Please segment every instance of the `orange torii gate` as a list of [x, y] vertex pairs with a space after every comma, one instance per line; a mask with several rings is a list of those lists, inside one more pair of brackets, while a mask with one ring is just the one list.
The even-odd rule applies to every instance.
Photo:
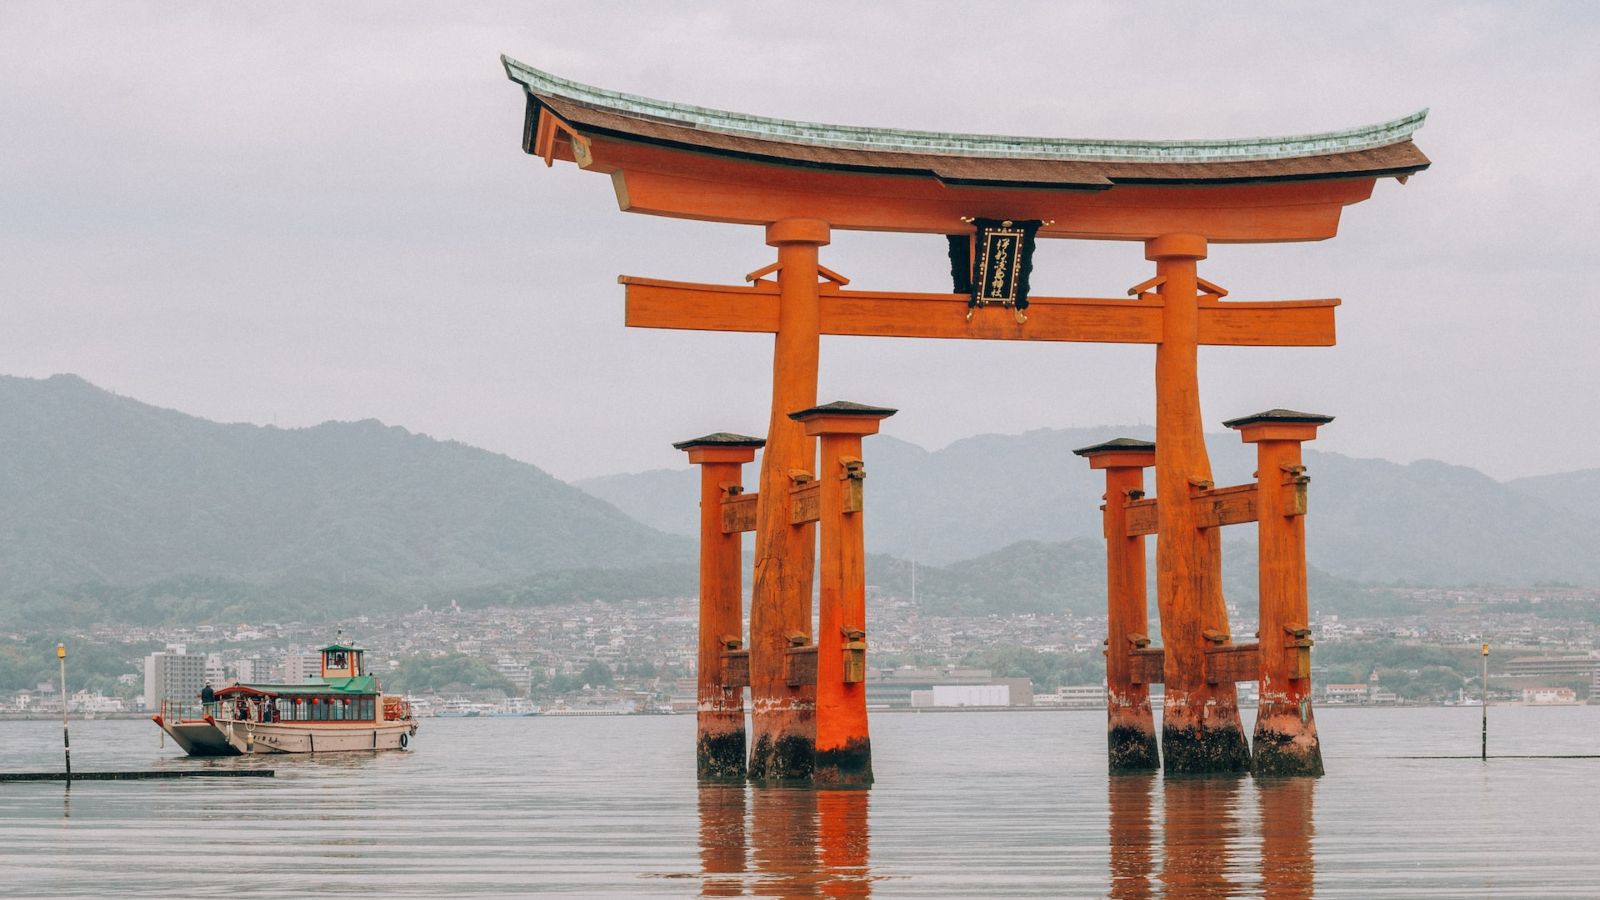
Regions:
[[[829, 335], [1138, 343], [1156, 346], [1156, 442], [1152, 449], [1085, 454], [1108, 471], [1108, 555], [1129, 553], [1112, 532], [1114, 517], [1127, 535], [1156, 534], [1161, 647], [1142, 635], [1143, 575], [1138, 575], [1139, 621], [1131, 621], [1130, 577], [1111, 576], [1108, 611], [1112, 770], [1152, 768], [1156, 750], [1148, 703], [1119, 711], [1117, 696], [1137, 683], [1166, 685], [1160, 754], [1168, 773], [1244, 771], [1252, 761], [1237, 709], [1235, 681], [1260, 677], [1264, 688], [1255, 767], [1260, 772], [1317, 774], [1322, 765], [1309, 710], [1302, 507], [1278, 517], [1267, 514], [1304, 496], [1298, 448], [1327, 417], [1277, 411], [1231, 423], [1262, 448], [1257, 485], [1216, 489], [1203, 441], [1197, 374], [1198, 346], [1331, 346], [1337, 299], [1237, 302], [1197, 272], [1212, 243], [1306, 241], [1334, 237], [1343, 208], [1369, 198], [1379, 177], [1406, 178], [1430, 164], [1411, 139], [1426, 112], [1369, 127], [1292, 138], [1123, 142], [916, 132], [814, 124], [737, 114], [604, 90], [565, 80], [502, 56], [508, 75], [527, 95], [523, 149], [552, 165], [558, 158], [610, 177], [621, 210], [762, 227], [778, 258], [737, 285], [692, 284], [623, 276], [628, 326], [770, 333], [775, 336], [772, 405], [756, 502], [718, 495], [719, 517], [734, 507], [756, 534], [749, 646], [727, 649], [714, 686], [725, 691], [746, 663], [755, 719], [747, 775], [762, 781], [870, 782], [870, 760], [841, 769], [818, 741], [866, 744], [865, 721], [841, 726], [837, 709], [818, 706], [838, 668], [815, 663], [817, 646], [865, 655], [865, 622], [845, 622], [851, 633], [810, 635], [810, 609], [818, 517], [795, 514], [810, 485], [854, 477], [830, 459], [818, 470], [815, 423], [790, 418], [804, 411], [836, 420], [816, 407], [819, 337]], [[855, 290], [818, 260], [834, 229], [937, 234], [951, 239], [952, 294]], [[1125, 298], [1029, 297], [1026, 279], [1034, 237], [1138, 241], [1155, 270]], [[1219, 525], [1260, 519], [1262, 530], [1263, 629], [1257, 646], [1233, 643], [1221, 589]], [[1156, 499], [1112, 492], [1139, 489], [1129, 473], [1154, 463]], [[1131, 721], [1143, 753], [1118, 754], [1118, 727]], [[1278, 591], [1271, 614], [1288, 643], [1268, 631], [1267, 590]], [[703, 599], [729, 594], [725, 583], [702, 584]]]

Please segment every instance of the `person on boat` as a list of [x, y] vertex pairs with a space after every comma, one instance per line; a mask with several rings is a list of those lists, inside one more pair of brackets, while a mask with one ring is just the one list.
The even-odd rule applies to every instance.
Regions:
[[211, 714], [215, 713], [216, 696], [212, 686], [207, 682], [203, 687], [199, 695], [203, 710], [203, 714]]

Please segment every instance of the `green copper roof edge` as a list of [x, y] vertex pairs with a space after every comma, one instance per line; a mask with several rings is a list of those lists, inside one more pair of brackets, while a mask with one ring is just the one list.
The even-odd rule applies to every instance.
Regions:
[[1368, 150], [1407, 141], [1426, 122], [1427, 108], [1383, 123], [1321, 133], [1258, 138], [1205, 140], [1138, 140], [1072, 139], [880, 129], [770, 118], [660, 100], [599, 88], [555, 76], [503, 55], [501, 59], [509, 78], [531, 94], [545, 94], [585, 105], [668, 121], [686, 127], [743, 137], [828, 147], [954, 156], [1151, 163], [1232, 162], [1303, 157]]

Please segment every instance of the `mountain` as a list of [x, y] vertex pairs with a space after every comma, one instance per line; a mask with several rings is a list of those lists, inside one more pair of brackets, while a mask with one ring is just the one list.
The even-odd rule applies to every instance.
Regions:
[[[1525, 584], [1548, 580], [1600, 585], [1600, 527], [1592, 526], [1600, 506], [1600, 470], [1501, 483], [1473, 469], [1430, 460], [1406, 464], [1306, 450], [1306, 462], [1312, 481], [1307, 529], [1309, 562], [1332, 575], [1357, 581], [1463, 585], [1476, 583]], [[1081, 538], [1099, 540], [1103, 477], [1070, 451], [1121, 435], [1152, 439], [1149, 427], [1040, 429], [1016, 435], [986, 435], [965, 439], [932, 452], [885, 435], [866, 440], [868, 551], [942, 565], [982, 556], [1023, 541], [1063, 542]], [[688, 535], [695, 533], [697, 487], [694, 472], [685, 468], [578, 481], [577, 485], [662, 530]], [[1230, 433], [1207, 437], [1216, 484], [1248, 482], [1254, 470], [1254, 449]], [[1253, 525], [1229, 529], [1227, 540], [1253, 540]], [[755, 484], [756, 467], [747, 465], [746, 485]]]
[[161, 617], [191, 611], [195, 602], [213, 613], [251, 604], [265, 596], [288, 597], [292, 609], [473, 587], [556, 571], [693, 562], [693, 542], [643, 525], [614, 507], [525, 463], [458, 443], [444, 442], [374, 421], [333, 422], [302, 429], [220, 424], [110, 394], [73, 375], [39, 380], [0, 376], [0, 546], [0, 608], [33, 609], [74, 602], [127, 605]]
[[1600, 529], [1600, 467], [1583, 470], [1517, 479], [1505, 483], [1508, 487], [1549, 506], [1562, 510], [1595, 529]]

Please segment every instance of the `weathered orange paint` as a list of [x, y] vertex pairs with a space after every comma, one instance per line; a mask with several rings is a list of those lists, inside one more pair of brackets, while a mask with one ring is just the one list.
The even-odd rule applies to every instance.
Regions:
[[1154, 450], [1079, 451], [1088, 457], [1092, 468], [1106, 470], [1106, 487], [1102, 509], [1107, 559], [1107, 625], [1106, 656], [1108, 764], [1112, 773], [1142, 772], [1160, 769], [1160, 758], [1147, 684], [1134, 682], [1132, 657], [1136, 637], [1149, 638], [1145, 537], [1127, 533], [1127, 504], [1144, 493], [1144, 468], [1155, 465]]
[[864, 513], [847, 511], [846, 500], [850, 486], [849, 463], [860, 464], [863, 436], [876, 433], [883, 415], [822, 415], [806, 415], [803, 420], [807, 434], [820, 438], [820, 496], [819, 615], [817, 640], [816, 759], [813, 780], [819, 786], [863, 787], [873, 783], [865, 682], [846, 683], [844, 657], [850, 631], [866, 633]]
[[689, 461], [701, 469], [700, 520], [698, 685], [697, 700], [697, 755], [699, 776], [703, 778], [744, 778], [746, 771], [744, 688], [725, 685], [722, 653], [727, 649], [726, 640], [743, 641], [741, 533], [723, 533], [722, 506], [724, 498], [737, 493], [741, 486], [743, 465], [754, 459], [755, 447], [698, 446], [686, 447]]
[[1257, 489], [1262, 513], [1258, 523], [1260, 655], [1259, 698], [1252, 753], [1252, 772], [1261, 775], [1323, 775], [1324, 769], [1311, 702], [1312, 685], [1308, 670], [1301, 677], [1298, 640], [1308, 642], [1309, 610], [1304, 516], [1283, 514], [1286, 499], [1303, 477], [1302, 442], [1315, 439], [1319, 423], [1256, 423], [1238, 426], [1243, 441], [1257, 445]]
[[1195, 234], [1168, 234], [1146, 243], [1146, 257], [1156, 262], [1156, 276], [1166, 279], [1159, 289], [1164, 304], [1163, 339], [1156, 349], [1156, 496], [1167, 501], [1181, 497], [1186, 502], [1158, 502], [1157, 588], [1164, 653], [1163, 767], [1168, 774], [1239, 772], [1249, 769], [1249, 752], [1237, 707], [1237, 690], [1232, 682], [1208, 685], [1204, 678], [1205, 631], [1229, 634], [1220, 570], [1220, 530], [1201, 528], [1196, 508], [1188, 500], [1196, 489], [1211, 487], [1212, 475], [1204, 440], [1197, 374], [1199, 308], [1197, 261], [1207, 256], [1206, 238]]
[[815, 406], [819, 357], [818, 248], [829, 241], [829, 225], [818, 220], [786, 220], [767, 227], [767, 244], [778, 247], [779, 277], [779, 321], [774, 344], [772, 407], [761, 471], [751, 610], [751, 678], [753, 729], [749, 776], [762, 782], [810, 778], [815, 752], [815, 687], [787, 684], [785, 651], [790, 633], [810, 636], [815, 533], [813, 524], [792, 525], [790, 490], [796, 474], [815, 474], [816, 446], [802, 424], [789, 419], [788, 412]]

